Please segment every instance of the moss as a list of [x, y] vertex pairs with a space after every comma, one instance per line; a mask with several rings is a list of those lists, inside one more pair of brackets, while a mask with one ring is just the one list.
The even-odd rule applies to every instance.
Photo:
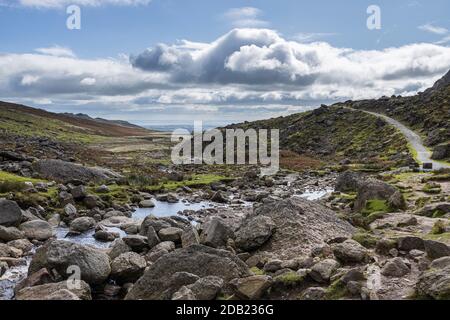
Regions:
[[429, 197], [422, 197], [418, 198], [415, 202], [416, 207], [418, 208], [422, 208], [432, 199]]
[[264, 271], [255, 266], [255, 267], [250, 268], [250, 271], [255, 275], [264, 275], [265, 273]]
[[329, 286], [326, 291], [326, 298], [329, 300], [338, 300], [346, 296], [348, 293], [345, 283], [344, 283], [339, 279], [338, 279]]
[[293, 271], [288, 272], [275, 277], [274, 281], [278, 284], [282, 284], [283, 286], [290, 287], [294, 287], [301, 284], [304, 280], [306, 278]]
[[437, 194], [441, 193], [441, 189], [440, 185], [432, 183], [426, 183], [424, 187], [422, 189], [423, 192], [431, 194]]
[[[450, 242], [450, 232], [444, 232], [446, 233], [438, 234], [429, 234], [423, 237], [424, 239], [428, 240], [432, 240], [442, 242], [449, 244]], [[420, 236], [419, 234], [418, 236]]]
[[153, 186], [149, 186], [145, 188], [147, 191], [174, 190], [184, 186], [193, 187], [193, 188], [206, 186], [211, 184], [215, 182], [226, 182], [233, 181], [234, 178], [211, 174], [201, 174], [199, 175], [194, 175], [190, 180], [176, 181], [170, 181], [166, 182]]
[[376, 212], [381, 212], [385, 213], [390, 211], [389, 205], [388, 204], [386, 200], [371, 199], [373, 200], [367, 200], [365, 209], [362, 210], [362, 214], [366, 216], [368, 216], [373, 213]]
[[41, 182], [45, 182], [45, 180], [39, 179], [30, 178], [24, 177], [10, 173], [2, 171], [0, 171], [0, 182], [30, 182], [34, 183]]
[[416, 163], [421, 164], [422, 164], [422, 162], [418, 160], [418, 153], [416, 149], [414, 148], [413, 147], [409, 142], [407, 145], [407, 146], [410, 153], [413, 158], [416, 162]]
[[366, 248], [373, 248], [376, 246], [378, 239], [378, 238], [372, 235], [365, 231], [360, 231], [353, 235], [352, 239], [356, 241]]
[[430, 234], [434, 235], [438, 235], [442, 234], [446, 232], [446, 224], [443, 220], [439, 220], [435, 222], [430, 233]]

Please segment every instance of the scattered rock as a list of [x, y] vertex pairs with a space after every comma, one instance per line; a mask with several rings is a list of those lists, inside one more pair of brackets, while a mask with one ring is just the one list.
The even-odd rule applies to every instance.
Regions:
[[21, 231], [18, 229], [14, 227], [5, 227], [0, 225], [0, 241], [7, 242], [20, 239], [25, 238], [25, 234]]
[[385, 264], [380, 273], [387, 277], [402, 277], [410, 272], [410, 268], [406, 265], [402, 259], [397, 257], [390, 260]]
[[266, 216], [255, 216], [245, 220], [239, 229], [236, 233], [236, 238], [235, 243], [237, 247], [245, 251], [250, 251], [258, 248], [262, 246], [272, 235], [275, 228], [275, 224], [271, 218]]
[[357, 242], [353, 240], [349, 239], [340, 244], [336, 244], [332, 245], [333, 252], [337, 259], [344, 263], [356, 263], [366, 261], [368, 258], [368, 253], [367, 249]]
[[80, 300], [92, 300], [90, 286], [86, 282], [82, 281], [79, 282], [79, 289], [71, 288], [69, 289], [66, 281], [56, 283], [52, 283], [31, 287], [25, 288], [17, 292], [15, 299], [18, 300], [47, 300], [52, 297], [52, 295], [61, 290], [68, 290], [77, 296]]
[[268, 276], [264, 275], [255, 275], [245, 278], [235, 279], [230, 283], [234, 288], [236, 296], [242, 299], [255, 300], [261, 299], [263, 296], [272, 285], [272, 278]]
[[146, 260], [138, 254], [133, 252], [128, 252], [122, 254], [113, 260], [111, 264], [111, 278], [116, 281], [120, 284], [129, 283], [133, 283], [142, 276], [146, 266]]
[[328, 283], [334, 271], [338, 268], [339, 264], [338, 262], [332, 259], [326, 259], [314, 265], [309, 273], [309, 276], [315, 280], [316, 282], [323, 283]]
[[82, 233], [95, 228], [96, 222], [93, 218], [89, 217], [81, 217], [73, 220], [70, 225], [70, 231], [76, 233]]
[[228, 239], [235, 237], [232, 231], [223, 221], [223, 220], [217, 217], [214, 217], [204, 224], [202, 232], [200, 236], [200, 240], [202, 244], [215, 248], [222, 248], [227, 246]]
[[158, 233], [159, 237], [161, 240], [162, 241], [166, 241], [181, 242], [181, 236], [183, 232], [183, 230], [182, 229], [173, 227], [168, 227], [170, 228], [165, 228], [160, 230]]
[[48, 222], [40, 220], [32, 220], [34, 221], [29, 221], [24, 223], [19, 226], [19, 229], [25, 234], [26, 238], [30, 239], [31, 240], [36, 240], [43, 241], [47, 240], [53, 236], [53, 228]]
[[0, 225], [7, 227], [13, 226], [17, 226], [21, 223], [22, 219], [22, 212], [20, 208], [15, 201], [12, 201], [4, 199], [0, 199]]

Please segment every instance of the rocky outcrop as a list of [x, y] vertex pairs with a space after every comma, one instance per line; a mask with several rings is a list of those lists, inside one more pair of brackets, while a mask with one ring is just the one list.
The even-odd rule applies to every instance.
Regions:
[[235, 278], [241, 278], [250, 275], [248, 268], [239, 258], [229, 252], [208, 247], [201, 245], [193, 245], [186, 248], [179, 249], [165, 255], [157, 260], [144, 274], [135, 284], [125, 298], [131, 300], [137, 299], [152, 300], [171, 299], [173, 294], [183, 286], [194, 283], [196, 280], [188, 283], [177, 278], [181, 274], [189, 274], [194, 275], [198, 278], [210, 276], [217, 276], [223, 280], [226, 288], [228, 283]]
[[67, 183], [76, 180], [80, 180], [84, 182], [100, 182], [113, 179], [119, 179], [122, 177], [117, 173], [108, 169], [96, 167], [86, 167], [79, 164], [57, 160], [45, 159], [33, 163], [33, 169], [43, 178], [50, 180], [54, 180], [63, 183]]
[[324, 245], [327, 240], [338, 237], [350, 237], [355, 230], [348, 222], [344, 221], [336, 216], [335, 212], [317, 203], [298, 197], [291, 197], [291, 198], [279, 201], [274, 201], [256, 208], [250, 215], [248, 219], [259, 216], [268, 217], [273, 221], [276, 227], [276, 231], [264, 245], [255, 252], [268, 252], [275, 257], [286, 260], [309, 255], [312, 249], [319, 246]]

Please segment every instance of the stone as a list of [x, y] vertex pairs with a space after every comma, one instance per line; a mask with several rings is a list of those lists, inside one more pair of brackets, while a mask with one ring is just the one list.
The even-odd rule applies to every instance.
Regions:
[[108, 254], [111, 260], [113, 260], [122, 254], [128, 252], [132, 251], [132, 248], [125, 243], [122, 239], [116, 239], [111, 246], [111, 249]]
[[53, 214], [49, 220], [48, 218], [48, 223], [53, 227], [58, 227], [61, 221], [61, 218], [59, 214]]
[[200, 236], [200, 240], [202, 244], [215, 248], [221, 248], [226, 247], [228, 240], [229, 239], [234, 237], [232, 230], [225, 224], [221, 218], [215, 217], [204, 224], [202, 232]]
[[186, 248], [178, 249], [158, 259], [133, 286], [126, 296], [126, 300], [131, 300], [142, 299], [147, 300], [170, 299], [172, 296], [181, 286], [175, 287], [171, 284], [171, 279], [175, 273], [184, 272], [194, 274], [199, 277], [216, 276], [222, 279], [225, 285], [224, 289], [225, 293], [231, 291], [227, 285], [232, 279], [245, 277], [250, 275], [248, 268], [244, 262], [231, 253], [224, 250], [220, 250], [201, 245], [193, 245]]
[[147, 237], [139, 235], [129, 235], [127, 236], [122, 238], [122, 239], [128, 246], [132, 248], [132, 250], [137, 252], [141, 252], [148, 247], [148, 241]]
[[255, 300], [261, 299], [267, 291], [272, 285], [272, 278], [268, 276], [264, 275], [256, 275], [248, 277], [233, 280], [231, 284], [234, 288], [236, 296], [242, 299]]
[[31, 240], [36, 240], [43, 241], [47, 240], [52, 237], [54, 235], [52, 226], [47, 222], [42, 220], [32, 220], [34, 221], [29, 221], [24, 223], [19, 226], [19, 228], [25, 235], [25, 237]]
[[5, 227], [0, 225], [0, 241], [7, 242], [20, 239], [25, 238], [25, 234], [21, 231], [15, 227]]
[[89, 246], [85, 246], [62, 240], [54, 240], [49, 245], [46, 251], [46, 257], [45, 266], [48, 270], [52, 269], [56, 269], [59, 274], [64, 278], [68, 278], [71, 274], [67, 271], [70, 266], [76, 266], [80, 268], [81, 275], [81, 279], [90, 284], [101, 284], [108, 278], [111, 271], [109, 258], [107, 254], [100, 250]]
[[200, 237], [197, 231], [194, 227], [191, 226], [184, 229], [182, 234], [181, 235], [181, 240], [182, 246], [183, 248], [188, 247], [192, 245], [195, 245], [200, 244]]
[[398, 277], [396, 278], [402, 277], [407, 274], [410, 273], [410, 268], [405, 264], [401, 258], [396, 257], [392, 259], [388, 260], [381, 270], [381, 274], [382, 274], [387, 277]]
[[450, 247], [448, 246], [444, 243], [439, 242], [430, 240], [426, 240], [424, 241], [425, 251], [430, 259], [434, 260], [442, 257], [449, 256], [450, 256]]
[[66, 280], [61, 282], [44, 284], [32, 287], [28, 287], [18, 291], [15, 297], [16, 300], [46, 300], [50, 297], [57, 292], [61, 290], [68, 290], [77, 296], [80, 300], [92, 300], [90, 286], [86, 282], [82, 281], [79, 282], [79, 288], [68, 288]]
[[66, 289], [61, 289], [51, 294], [44, 299], [42, 300], [70, 301], [82, 300], [76, 295], [76, 294]]
[[49, 283], [53, 282], [52, 276], [51, 276], [46, 268], [44, 268], [30, 275], [17, 284], [14, 290], [15, 290], [16, 293], [21, 290], [28, 287], [32, 287]]
[[351, 171], [347, 171], [341, 174], [340, 174], [336, 180], [335, 190], [341, 192], [356, 192], [359, 186], [359, 185], [363, 180], [361, 175], [355, 172]]
[[73, 198], [78, 201], [83, 199], [87, 196], [87, 192], [85, 186], [81, 185], [79, 186], [77, 186], [72, 189], [71, 192]]
[[212, 300], [216, 299], [217, 296], [223, 286], [224, 282], [220, 277], [214, 276], [206, 276], [208, 277], [201, 278], [192, 284], [187, 286], [194, 294], [197, 300], [204, 300], [202, 301]]
[[420, 275], [416, 287], [418, 295], [439, 300], [450, 300], [450, 260], [444, 257], [436, 260], [432, 263], [429, 269], [425, 271]]
[[21, 223], [22, 219], [22, 212], [20, 208], [15, 201], [12, 201], [4, 199], [0, 199], [0, 225], [3, 226], [8, 227], [13, 226], [17, 226]]
[[25, 254], [29, 252], [33, 249], [33, 244], [27, 239], [20, 239], [16, 240], [13, 240], [8, 242], [7, 245], [11, 247], [13, 247], [20, 250]]
[[148, 226], [147, 230], [147, 234], [148, 246], [150, 249], [152, 248], [161, 242], [161, 240], [158, 235], [154, 228], [152, 226]]
[[373, 199], [384, 200], [388, 202], [392, 210], [404, 209], [406, 205], [403, 195], [394, 187], [382, 181], [374, 179], [368, 179], [359, 184], [357, 197], [354, 204], [354, 212], [361, 212], [366, 206], [366, 202]]
[[368, 258], [368, 253], [367, 249], [357, 242], [351, 239], [349, 239], [340, 244], [336, 244], [332, 245], [332, 249], [334, 254], [338, 260], [344, 263], [356, 263], [366, 261]]
[[214, 193], [210, 200], [211, 201], [219, 203], [228, 203], [228, 199], [226, 197], [221, 191], [218, 191]]
[[275, 224], [271, 218], [266, 216], [255, 216], [245, 220], [239, 229], [236, 233], [236, 238], [235, 243], [237, 247], [245, 251], [251, 251], [260, 247], [271, 237], [273, 233], [275, 228]]
[[128, 252], [122, 254], [113, 260], [111, 264], [111, 273], [110, 277], [114, 280], [119, 284], [129, 283], [133, 283], [137, 281], [142, 275], [146, 267], [146, 263], [145, 259], [138, 254], [133, 252]]
[[6, 244], [0, 243], [0, 257], [1, 257], [20, 258], [23, 254], [22, 250], [17, 249]]
[[183, 232], [183, 230], [179, 228], [171, 227], [167, 228], [165, 228], [161, 229], [158, 233], [159, 238], [163, 241], [181, 242], [181, 236]]
[[408, 252], [415, 249], [418, 250], [423, 250], [425, 249], [425, 245], [424, 240], [418, 237], [408, 236], [404, 237], [402, 237], [397, 240], [397, 248], [402, 251], [408, 251]]
[[94, 195], [88, 195], [84, 197], [83, 202], [87, 209], [93, 209], [99, 207], [103, 207], [100, 198]]
[[103, 184], [104, 185], [99, 186], [96, 190], [97, 193], [109, 193], [110, 191], [109, 187]]
[[73, 204], [69, 203], [70, 204], [65, 205], [64, 209], [64, 213], [69, 217], [75, 217], [77, 214], [77, 210], [75, 206]]
[[283, 261], [279, 260], [269, 260], [264, 266], [264, 271], [269, 272], [275, 272], [281, 269], [282, 269]]
[[197, 299], [195, 295], [192, 291], [192, 290], [185, 286], [182, 286], [178, 291], [173, 294], [172, 299], [173, 300], [189, 301], [193, 300], [197, 300]]
[[119, 236], [119, 234], [107, 231], [108, 230], [98, 230], [94, 233], [93, 237], [97, 240], [103, 242], [111, 242], [118, 238]]
[[90, 217], [81, 217], [74, 219], [70, 224], [70, 231], [73, 232], [78, 233], [82, 233], [95, 228], [96, 223], [95, 219], [94, 219]]
[[139, 207], [144, 208], [151, 208], [155, 207], [155, 203], [150, 199], [146, 199], [148, 200], [144, 200], [139, 203]]
[[309, 273], [309, 276], [317, 282], [322, 283], [328, 283], [333, 273], [338, 268], [339, 264], [338, 262], [332, 259], [326, 259], [314, 265]]
[[59, 204], [63, 207], [64, 207], [69, 204], [74, 204], [74, 200], [71, 194], [66, 191], [61, 191], [58, 195]]
[[314, 301], [325, 300], [326, 295], [326, 291], [324, 288], [320, 287], [309, 287], [302, 292], [300, 299], [303, 300]]

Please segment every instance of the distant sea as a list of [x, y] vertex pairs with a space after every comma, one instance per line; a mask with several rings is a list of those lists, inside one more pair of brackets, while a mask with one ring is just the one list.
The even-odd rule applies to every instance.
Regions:
[[[194, 127], [194, 122], [177, 121], [173, 122], [174, 121], [167, 122], [162, 120], [160, 121], [152, 121], [152, 123], [146, 123], [142, 125], [142, 127], [153, 130], [168, 132], [171, 132], [178, 129], [184, 129], [189, 131], [189, 132], [193, 131]], [[231, 121], [203, 121], [202, 126], [203, 130], [208, 130], [229, 125], [235, 122]], [[240, 122], [239, 120], [234, 123]]]

